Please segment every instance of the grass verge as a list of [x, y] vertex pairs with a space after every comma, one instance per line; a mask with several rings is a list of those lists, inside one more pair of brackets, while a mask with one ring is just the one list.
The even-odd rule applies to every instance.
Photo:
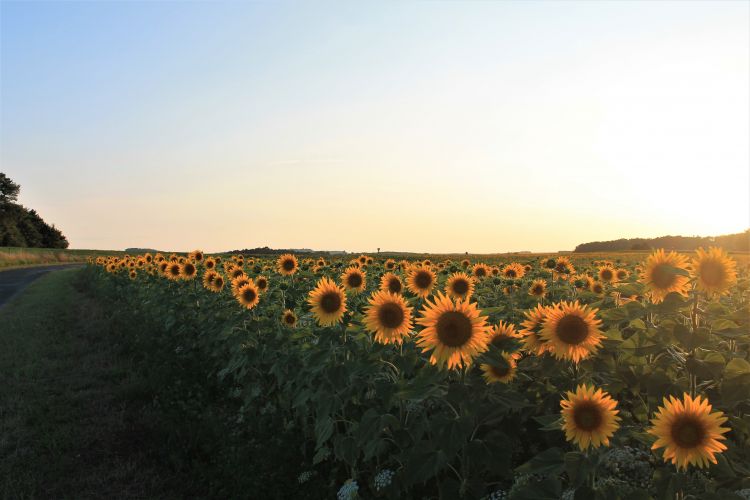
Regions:
[[162, 467], [149, 446], [148, 437], [151, 432], [143, 417], [143, 400], [134, 388], [140, 385], [128, 362], [110, 340], [109, 323], [99, 304], [76, 287], [79, 269], [48, 273], [32, 284], [21, 294], [0, 310], [0, 372], [3, 382], [0, 386], [0, 498], [166, 498], [165, 485], [175, 480], [172, 473]]

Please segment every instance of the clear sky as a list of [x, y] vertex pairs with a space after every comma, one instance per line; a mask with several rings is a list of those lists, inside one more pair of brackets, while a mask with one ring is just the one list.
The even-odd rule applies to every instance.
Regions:
[[416, 2], [11, 2], [1, 1], [1, 170], [23, 186], [20, 201], [62, 229], [74, 248], [119, 249], [135, 246], [172, 250], [204, 249], [210, 251], [260, 246], [368, 251], [376, 249], [446, 252], [554, 251], [588, 241], [671, 234], [710, 235], [741, 231], [750, 227], [750, 3], [744, 1], [612, 2]]

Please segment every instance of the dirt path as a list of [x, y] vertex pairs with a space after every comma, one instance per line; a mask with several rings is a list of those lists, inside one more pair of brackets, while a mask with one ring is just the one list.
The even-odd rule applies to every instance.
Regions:
[[64, 264], [62, 265], [52, 265], [13, 269], [4, 271], [0, 271], [0, 308], [14, 296], [35, 280], [48, 272], [79, 266], [82, 264]]

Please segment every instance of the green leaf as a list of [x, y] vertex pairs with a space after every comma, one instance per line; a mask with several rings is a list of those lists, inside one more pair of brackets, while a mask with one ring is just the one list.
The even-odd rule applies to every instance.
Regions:
[[726, 366], [724, 373], [724, 379], [732, 379], [743, 375], [750, 374], [750, 363], [744, 359], [740, 358], [732, 358]]
[[554, 447], [546, 450], [538, 454], [527, 462], [516, 468], [517, 473], [528, 474], [553, 475], [559, 474], [565, 468], [564, 459], [564, 452], [558, 448]]
[[330, 417], [327, 416], [323, 418], [317, 418], [315, 426], [315, 431], [317, 442], [316, 448], [319, 448], [330, 438], [333, 433], [334, 426], [333, 421]]

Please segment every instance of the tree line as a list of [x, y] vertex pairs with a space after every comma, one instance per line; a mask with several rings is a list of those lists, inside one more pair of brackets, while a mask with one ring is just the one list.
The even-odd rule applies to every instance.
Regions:
[[66, 248], [70, 245], [62, 232], [53, 225], [47, 224], [35, 210], [26, 208], [16, 202], [20, 191], [20, 185], [16, 184], [4, 173], [0, 172], [0, 247], [58, 248]]
[[750, 229], [740, 233], [711, 237], [687, 236], [665, 236], [654, 238], [635, 238], [627, 239], [623, 238], [615, 240], [584, 243], [576, 246], [574, 252], [628, 251], [633, 250], [648, 250], [662, 248], [668, 250], [691, 251], [700, 247], [719, 246], [728, 251], [750, 251]]

